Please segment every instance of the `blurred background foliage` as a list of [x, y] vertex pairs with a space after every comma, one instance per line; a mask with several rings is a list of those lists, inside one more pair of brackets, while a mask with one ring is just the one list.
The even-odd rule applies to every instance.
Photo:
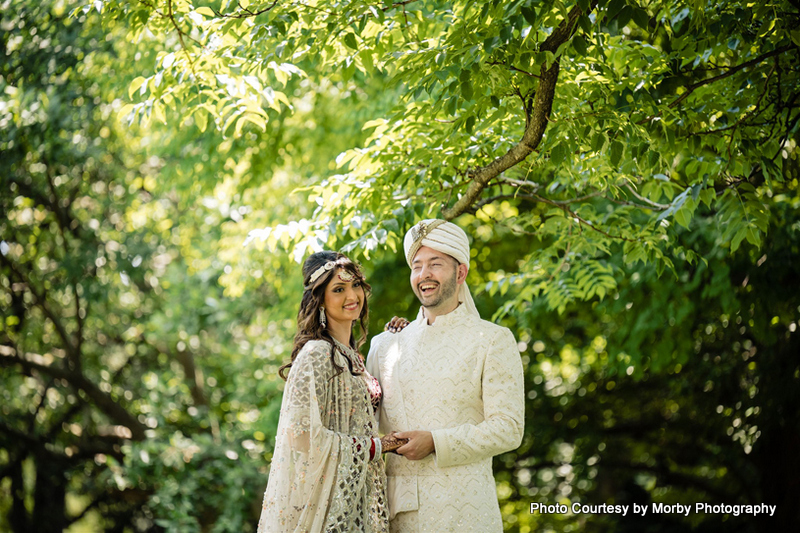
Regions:
[[[513, 329], [526, 370], [526, 432], [521, 448], [495, 459], [498, 493], [507, 531], [791, 531], [799, 519], [800, 369], [797, 323], [800, 312], [798, 157], [800, 7], [794, 1], [726, 1], [304, 2], [285, 6], [270, 2], [2, 0], [0, 14], [0, 310], [0, 529], [17, 532], [93, 531], [254, 532], [270, 461], [282, 385], [275, 372], [290, 352], [301, 285], [297, 261], [317, 247], [345, 248], [363, 263], [372, 286], [372, 334], [394, 313], [411, 317], [417, 310], [398, 245], [405, 230], [421, 217], [450, 215], [473, 236], [470, 282], [481, 314]], [[530, 502], [777, 504], [773, 519], [720, 515], [544, 515], [528, 513]], [[458, 207], [491, 163], [514, 151], [548, 104], [553, 112], [529, 157], [491, 178], [468, 204]], [[554, 64], [561, 68], [550, 104], [535, 99]], [[565, 20], [575, 23], [556, 48], [549, 49]]]

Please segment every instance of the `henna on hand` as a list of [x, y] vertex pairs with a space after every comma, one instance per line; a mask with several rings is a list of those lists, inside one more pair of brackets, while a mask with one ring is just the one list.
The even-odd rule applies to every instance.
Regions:
[[409, 321], [403, 317], [393, 316], [391, 320], [387, 322], [384, 328], [385, 331], [389, 331], [393, 333], [396, 333], [402, 330], [409, 325]]
[[410, 440], [406, 439], [401, 439], [394, 436], [394, 432], [390, 434], [381, 437], [381, 445], [383, 453], [396, 453], [396, 450], [406, 444]]

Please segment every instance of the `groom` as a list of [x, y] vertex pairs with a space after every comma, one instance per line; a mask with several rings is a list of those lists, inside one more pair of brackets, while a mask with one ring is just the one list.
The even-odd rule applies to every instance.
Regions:
[[503, 528], [492, 470], [492, 457], [518, 447], [523, 436], [524, 414], [523, 369], [515, 340], [510, 330], [481, 319], [465, 282], [469, 266], [470, 250], [466, 233], [456, 225], [442, 220], [428, 219], [414, 226], [404, 237], [405, 257], [411, 269], [411, 286], [422, 305], [418, 317], [399, 333], [383, 333], [373, 338], [367, 362], [368, 371], [380, 381], [384, 393], [380, 411], [380, 428], [383, 433], [397, 432], [397, 437], [409, 439], [408, 443], [386, 457], [391, 532], [502, 532]]

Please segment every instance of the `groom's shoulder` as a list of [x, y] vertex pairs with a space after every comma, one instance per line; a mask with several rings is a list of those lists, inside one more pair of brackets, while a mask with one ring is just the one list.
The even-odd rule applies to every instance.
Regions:
[[499, 325], [493, 322], [480, 318], [476, 318], [473, 326], [474, 330], [479, 332], [494, 339], [502, 339], [503, 341], [516, 343], [514, 336], [510, 329], [504, 326]]
[[499, 325], [495, 323], [485, 319], [475, 316], [469, 318], [470, 320], [469, 327], [482, 331], [496, 334], [504, 330], [507, 330], [508, 328]]

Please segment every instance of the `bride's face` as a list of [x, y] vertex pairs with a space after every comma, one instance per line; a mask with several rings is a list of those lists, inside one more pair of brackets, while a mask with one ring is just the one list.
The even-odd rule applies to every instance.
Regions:
[[361, 280], [345, 269], [337, 268], [325, 290], [324, 299], [324, 305], [328, 321], [338, 323], [345, 323], [348, 327], [354, 321], [359, 319], [364, 305], [365, 293]]

